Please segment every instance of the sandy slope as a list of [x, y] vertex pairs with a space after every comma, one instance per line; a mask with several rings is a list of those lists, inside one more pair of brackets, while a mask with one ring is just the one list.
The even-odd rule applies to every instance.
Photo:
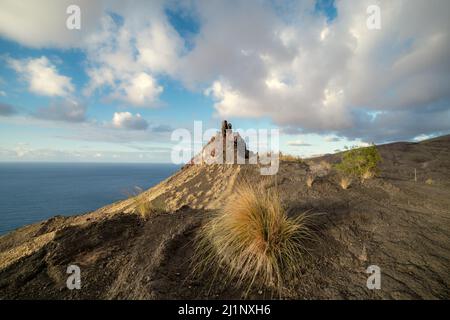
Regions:
[[[305, 183], [308, 164], [302, 163], [282, 162], [277, 176], [262, 179], [256, 166], [203, 166], [195, 165], [187, 167], [145, 193], [150, 201], [165, 204], [168, 213], [155, 215], [144, 221], [134, 213], [134, 201], [128, 200], [113, 204], [89, 214], [68, 218], [58, 217], [17, 230], [0, 238], [0, 298], [242, 298], [242, 289], [223, 285], [219, 276], [211, 286], [211, 274], [199, 278], [191, 274], [190, 263], [193, 251], [193, 238], [199, 226], [233, 195], [233, 187], [242, 179], [264, 184], [266, 188], [279, 188], [289, 214], [294, 215], [307, 210], [324, 213], [316, 218], [316, 231], [320, 242], [307, 244], [312, 253], [298, 278], [295, 291], [285, 293], [290, 298], [320, 298], [357, 299], [366, 298], [411, 299], [418, 298], [435, 299], [450, 298], [450, 163], [450, 136], [417, 143], [396, 143], [379, 147], [383, 160], [381, 177], [362, 183], [355, 182], [348, 190], [342, 190], [337, 183], [338, 178], [335, 173], [316, 180], [312, 188], [307, 188]], [[82, 271], [82, 289], [70, 291], [66, 287], [66, 269], [69, 264], [78, 264]], [[382, 290], [369, 290], [366, 286], [366, 267], [373, 264], [378, 265], [382, 273]], [[254, 290], [249, 298], [271, 298], [271, 292]], [[337, 162], [338, 154], [323, 157], [330, 162]], [[417, 171], [418, 181], [414, 183], [414, 167]], [[424, 182], [430, 178], [434, 180], [430, 186]]]

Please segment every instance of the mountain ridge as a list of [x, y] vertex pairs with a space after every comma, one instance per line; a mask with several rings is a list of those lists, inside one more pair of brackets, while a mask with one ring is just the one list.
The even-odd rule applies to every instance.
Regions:
[[[261, 178], [257, 165], [189, 165], [142, 194], [148, 201], [163, 203], [167, 213], [157, 213], [144, 220], [136, 214], [136, 202], [132, 199], [120, 201], [86, 214], [69, 217], [58, 216], [42, 222], [24, 227], [0, 237], [0, 298], [127, 299], [156, 299], [243, 298], [243, 289], [220, 285], [220, 277], [211, 290], [207, 290], [213, 279], [191, 275], [190, 264], [196, 232], [205, 220], [216, 212], [232, 197], [235, 186], [245, 180], [264, 184], [269, 190], [276, 185], [290, 214], [309, 211], [326, 213], [317, 221], [320, 242], [314, 247], [291, 298], [383, 299], [450, 298], [450, 281], [448, 271], [450, 255], [450, 135], [419, 142], [399, 142], [377, 146], [383, 158], [380, 176], [364, 183], [354, 183], [349, 190], [340, 190], [336, 172], [316, 179], [312, 188], [307, 188], [305, 182], [310, 163], [281, 161], [278, 174], [274, 177]], [[367, 275], [365, 271], [369, 264], [379, 264], [384, 276], [383, 290], [368, 290], [366, 286]], [[68, 290], [66, 286], [66, 267], [71, 264], [78, 264], [82, 271], [82, 290]], [[309, 161], [337, 163], [341, 155], [326, 155]], [[273, 298], [272, 292], [265, 290], [261, 294], [256, 291], [250, 293], [250, 298]], [[418, 181], [414, 183], [414, 168], [418, 174]], [[434, 184], [425, 183], [430, 178]]]

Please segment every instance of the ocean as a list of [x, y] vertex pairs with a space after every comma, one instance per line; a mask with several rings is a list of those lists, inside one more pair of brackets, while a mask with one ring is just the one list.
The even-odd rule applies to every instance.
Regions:
[[122, 164], [100, 163], [0, 163], [0, 235], [22, 226], [44, 220], [56, 215], [62, 215], [67, 216], [89, 212], [116, 201], [127, 198], [137, 187], [147, 189], [175, 173], [181, 167], [173, 164]]

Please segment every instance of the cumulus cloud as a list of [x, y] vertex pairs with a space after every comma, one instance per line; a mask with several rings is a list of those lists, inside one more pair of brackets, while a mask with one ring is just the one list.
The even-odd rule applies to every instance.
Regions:
[[[86, 53], [86, 70], [89, 80], [84, 89], [86, 95], [97, 92], [125, 102], [130, 106], [147, 107], [155, 106], [164, 88], [159, 78], [168, 76], [181, 81], [187, 88], [200, 91], [212, 98], [217, 117], [256, 118], [270, 119], [286, 133], [316, 133], [363, 139], [376, 142], [412, 138], [419, 135], [450, 131], [450, 113], [450, 2], [435, 0], [381, 0], [376, 2], [381, 8], [382, 30], [369, 30], [366, 25], [367, 7], [373, 4], [373, 0], [351, 1], [336, 1], [337, 16], [332, 20], [315, 10], [316, 1], [290, 1], [282, 3], [269, 1], [198, 1], [180, 4], [157, 1], [118, 2], [114, 1], [69, 1], [80, 5], [84, 19], [81, 32], [68, 32], [64, 27], [68, 0], [43, 2], [17, 6], [16, 1], [6, 0], [0, 3], [0, 34], [28, 46], [78, 47]], [[58, 81], [32, 81], [27, 61], [14, 65], [30, 84], [30, 90], [55, 97], [65, 95], [73, 91], [70, 79], [64, 79], [50, 63], [41, 60], [39, 65], [46, 72], [40, 73]], [[182, 38], [166, 16], [167, 5], [183, 7], [199, 25], [198, 33], [188, 39]]]
[[147, 121], [141, 117], [142, 116], [138, 113], [135, 115], [129, 112], [115, 112], [113, 118], [112, 123], [114, 127], [119, 128], [131, 130], [145, 130], [147, 129], [149, 125]]
[[17, 111], [15, 107], [11, 105], [3, 103], [0, 103], [0, 116], [9, 116], [13, 115], [17, 113]]
[[[98, 22], [98, 18], [104, 7], [103, 1], [77, 0], [50, 0], [30, 1], [18, 3], [18, 1], [12, 0], [2, 0], [0, 3], [0, 35], [9, 39], [15, 40], [21, 44], [32, 47], [57, 47], [62, 48], [79, 47], [82, 43], [85, 36], [91, 33], [96, 29]], [[81, 30], [72, 31], [66, 28], [66, 20], [68, 16], [66, 12], [67, 7], [72, 4], [77, 5], [81, 8]]]
[[56, 66], [49, 61], [47, 57], [43, 56], [42, 57], [33, 59], [26, 59], [20, 60], [11, 58], [7, 59], [9, 66], [15, 70], [28, 83], [29, 89], [32, 92], [40, 95], [51, 96], [61, 96], [59, 97], [67, 96], [74, 91], [74, 87], [71, 81], [71, 78], [60, 74], [56, 68]]
[[419, 135], [423, 134], [430, 135], [428, 134], [440, 135], [448, 133], [450, 120], [450, 112], [449, 105], [446, 103], [440, 106], [425, 106], [421, 108], [405, 108], [398, 110], [386, 111], [381, 113], [374, 117], [363, 112], [355, 112], [354, 116], [356, 125], [341, 131], [343, 135], [353, 138], [359, 138], [365, 141], [376, 142], [382, 141], [387, 142], [399, 140], [409, 140]]
[[[289, 3], [275, 11], [270, 3], [244, 1], [230, 5], [218, 2], [201, 3], [197, 8], [202, 22], [201, 30], [194, 40], [194, 49], [183, 58], [181, 74], [188, 87], [211, 83], [205, 92], [215, 99], [214, 107], [219, 117], [266, 117], [291, 132], [307, 132], [332, 133], [381, 141], [412, 137], [418, 134], [450, 129], [449, 123], [450, 79], [450, 25], [447, 13], [450, 9], [450, 4], [445, 1], [379, 1], [382, 17], [382, 30], [369, 30], [366, 25], [366, 8], [373, 1], [336, 1], [338, 16], [330, 23], [324, 15], [313, 14], [315, 1]], [[382, 115], [373, 120], [373, 113], [383, 111]], [[422, 118], [421, 124], [409, 121], [417, 120], [419, 113]]]
[[52, 102], [48, 107], [44, 107], [37, 109], [33, 116], [40, 119], [57, 121], [70, 122], [76, 123], [86, 121], [86, 111], [87, 109], [85, 105], [77, 102], [68, 100], [69, 101], [64, 101]]
[[173, 75], [177, 69], [178, 60], [183, 48], [183, 41], [168, 21], [162, 4], [158, 2], [137, 1], [132, 4], [126, 3], [116, 3], [110, 6], [110, 11], [123, 17], [123, 22], [119, 22], [110, 15], [106, 14], [101, 17], [101, 30], [85, 39], [85, 49], [88, 59], [88, 66], [87, 70], [90, 80], [84, 91], [87, 96], [98, 90], [105, 89], [111, 91], [111, 97], [124, 101], [131, 105], [141, 107], [150, 107], [156, 105], [157, 99], [164, 89], [158, 82], [157, 77], [161, 75]]
[[[124, 101], [131, 105], [148, 107], [156, 105], [157, 98], [164, 88], [157, 81], [157, 76], [167, 74], [172, 75], [177, 69], [177, 64], [184, 47], [183, 40], [169, 22], [165, 13], [165, 3], [161, 1], [146, 1], [140, 0], [131, 2], [75, 0], [46, 0], [21, 4], [11, 0], [5, 0], [0, 3], [0, 35], [30, 47], [42, 47], [75, 48], [83, 50], [87, 55], [86, 72], [90, 79], [83, 92], [88, 96], [97, 90], [102, 90], [102, 94], [108, 94], [113, 98]], [[31, 87], [35, 93], [50, 95], [59, 95], [72, 90], [68, 82], [65, 87], [56, 86], [50, 81], [37, 82]], [[67, 15], [66, 10], [69, 5], [79, 5], [81, 12], [81, 30], [70, 30], [66, 28]], [[22, 66], [23, 61], [14, 64], [20, 72], [26, 72], [26, 66]], [[51, 67], [44, 61], [40, 61], [43, 68], [49, 67], [47, 75], [51, 76]], [[41, 88], [49, 83], [46, 88]]]
[[163, 91], [163, 87], [158, 85], [155, 79], [150, 75], [144, 72], [142, 72], [129, 79], [127, 79], [120, 87], [124, 94], [122, 96], [124, 100], [133, 104], [133, 105], [140, 106], [148, 105], [154, 102], [159, 94]]

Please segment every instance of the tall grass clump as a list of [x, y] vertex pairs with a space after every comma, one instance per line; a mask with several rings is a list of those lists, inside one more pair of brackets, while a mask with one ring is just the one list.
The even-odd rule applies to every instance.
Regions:
[[308, 165], [310, 173], [317, 177], [323, 177], [329, 174], [332, 168], [332, 165], [328, 162], [324, 160], [321, 161], [317, 163], [317, 162], [310, 161]]
[[197, 238], [196, 255], [194, 272], [202, 272], [213, 269], [217, 273], [224, 273], [227, 281], [232, 281], [239, 286], [246, 286], [248, 292], [253, 285], [259, 285], [274, 289], [281, 294], [282, 288], [291, 285], [302, 263], [306, 251], [305, 242], [311, 235], [307, 223], [309, 219], [306, 214], [301, 214], [294, 218], [288, 218], [282, 206], [278, 192], [273, 190], [266, 190], [260, 186], [255, 186], [248, 183], [243, 183], [238, 186], [234, 197], [229, 200], [220, 212], [205, 224], [201, 228]]
[[134, 212], [139, 215], [143, 219], [147, 219], [151, 214], [162, 213], [166, 211], [163, 202], [151, 201], [146, 197], [141, 188], [135, 186], [135, 191], [129, 196], [133, 201], [134, 208]]
[[312, 188], [312, 186], [314, 182], [315, 179], [313, 175], [307, 175], [306, 179], [306, 183], [308, 187], [308, 188]]
[[312, 161], [308, 163], [308, 173], [306, 179], [306, 183], [309, 189], [310, 188], [311, 188], [316, 178], [321, 178], [327, 176], [330, 172], [332, 167], [331, 164], [323, 160], [319, 162], [314, 162]]
[[289, 162], [299, 163], [303, 163], [303, 161], [301, 157], [300, 156], [296, 156], [288, 154], [284, 154], [281, 152], [279, 152], [279, 160]]
[[340, 182], [341, 183], [339, 183], [342, 189], [346, 190], [351, 185], [352, 179], [348, 177], [341, 177]]

